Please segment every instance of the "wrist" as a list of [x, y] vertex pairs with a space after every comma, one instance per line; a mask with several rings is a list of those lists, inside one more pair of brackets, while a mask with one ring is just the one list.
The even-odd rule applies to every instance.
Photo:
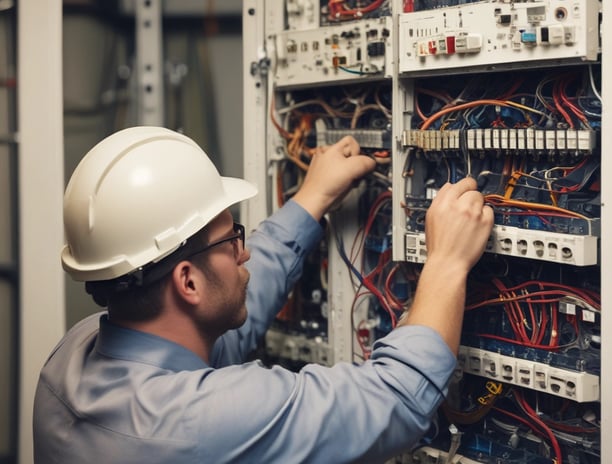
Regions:
[[315, 194], [311, 195], [300, 190], [291, 198], [297, 203], [306, 211], [317, 221], [320, 221], [323, 217], [327, 209], [327, 206], [324, 200]]
[[455, 258], [451, 258], [447, 256], [429, 255], [428, 256], [423, 268], [423, 272], [430, 272], [436, 275], [440, 280], [449, 279], [452, 281], [456, 280], [465, 281], [470, 270], [469, 264], [460, 259]]

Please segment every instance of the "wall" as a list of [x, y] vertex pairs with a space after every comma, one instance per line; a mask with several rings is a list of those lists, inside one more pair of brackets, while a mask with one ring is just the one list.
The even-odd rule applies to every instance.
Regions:
[[[15, 380], [16, 362], [15, 356], [17, 336], [15, 332], [16, 324], [16, 260], [15, 221], [16, 207], [14, 172], [15, 168], [14, 147], [7, 143], [0, 142], [0, 378]], [[5, 139], [14, 128], [14, 73], [15, 51], [13, 46], [0, 47], [0, 138]], [[16, 381], [2, 381], [0, 385], [0, 463], [15, 453], [14, 442], [16, 437], [13, 426], [17, 411], [15, 405]], [[0, 38], [7, 44], [13, 44], [13, 12], [8, 10], [0, 12]]]

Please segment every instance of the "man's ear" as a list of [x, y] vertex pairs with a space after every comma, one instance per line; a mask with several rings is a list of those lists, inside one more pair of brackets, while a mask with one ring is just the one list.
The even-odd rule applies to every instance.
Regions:
[[203, 274], [192, 262], [184, 260], [177, 264], [173, 269], [171, 278], [174, 289], [179, 297], [189, 304], [195, 304], [199, 303], [202, 297], [203, 285]]

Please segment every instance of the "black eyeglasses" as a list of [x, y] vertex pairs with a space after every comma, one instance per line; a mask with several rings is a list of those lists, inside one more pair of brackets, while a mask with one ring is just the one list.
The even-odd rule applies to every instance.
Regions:
[[233, 222], [233, 228], [234, 234], [214, 242], [208, 244], [204, 246], [204, 247], [189, 254], [186, 258], [205, 252], [212, 248], [227, 242], [232, 242], [234, 245], [234, 250], [237, 257], [244, 248], [245, 236], [245, 229], [243, 225], [238, 223]]

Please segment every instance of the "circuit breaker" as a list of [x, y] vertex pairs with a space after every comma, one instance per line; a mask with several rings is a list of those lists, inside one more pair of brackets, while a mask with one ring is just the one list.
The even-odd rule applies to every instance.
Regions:
[[308, 258], [303, 276], [266, 337], [265, 352], [268, 359], [298, 370], [304, 363], [362, 362], [368, 358], [374, 341], [392, 331], [402, 313], [409, 308], [427, 252], [424, 223], [428, 207], [442, 185], [471, 175], [494, 211], [495, 223], [483, 257], [470, 274], [458, 366], [446, 400], [437, 414], [437, 433], [410, 454], [396, 457], [396, 463], [446, 462], [451, 463], [601, 463], [601, 239], [602, 125], [601, 33], [602, 1], [594, 0], [469, 1], [465, 0], [254, 0], [244, 1], [245, 175], [263, 191], [241, 211], [251, 228], [289, 199], [299, 189], [314, 149], [351, 135], [358, 141], [364, 154], [376, 159], [376, 168], [326, 217], [326, 238]]

